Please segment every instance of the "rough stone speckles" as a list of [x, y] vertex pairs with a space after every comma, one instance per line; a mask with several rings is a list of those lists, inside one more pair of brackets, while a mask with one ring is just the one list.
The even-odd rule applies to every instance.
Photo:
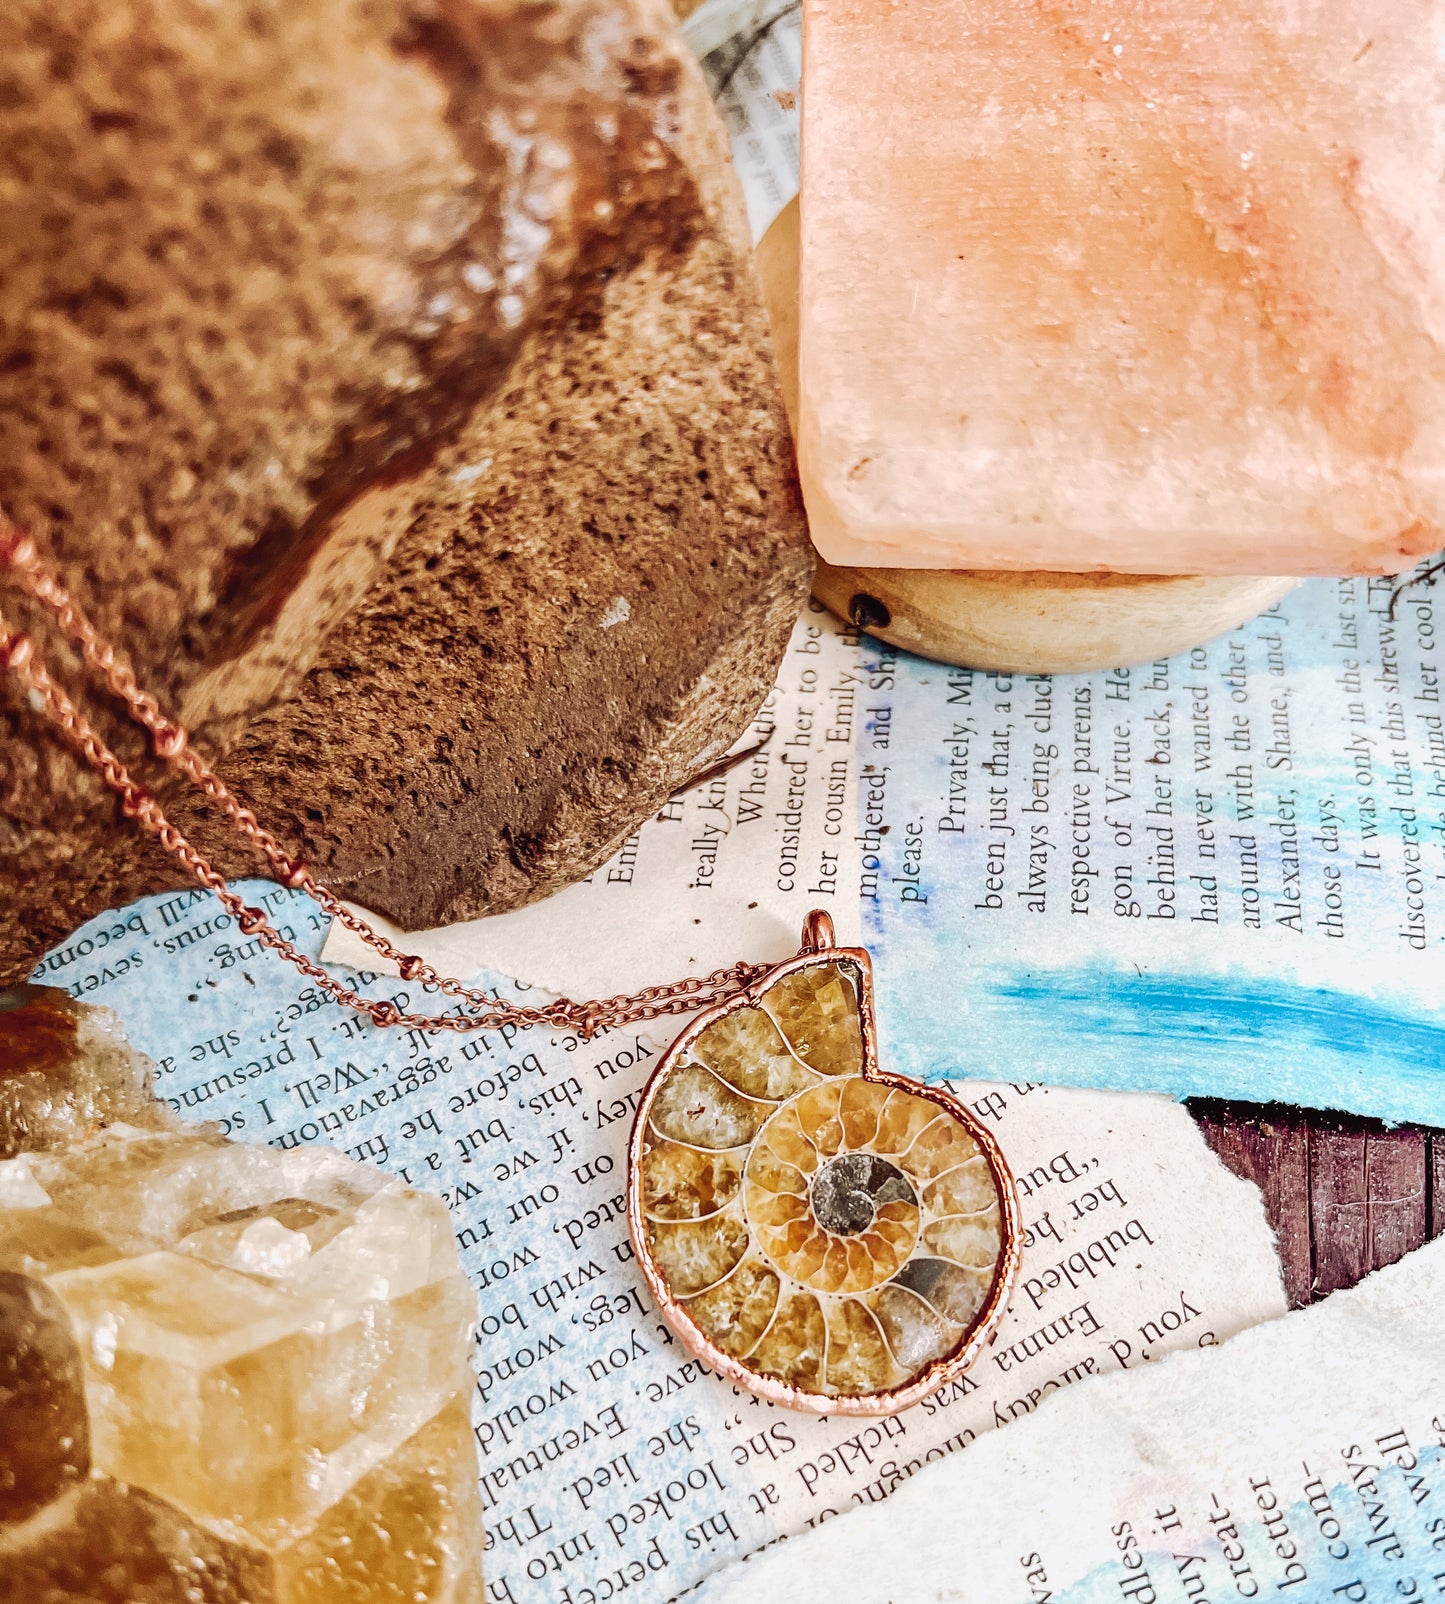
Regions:
[[639, 1249], [681, 1315], [711, 1347], [762, 1378], [820, 1398], [855, 1399], [896, 1392], [967, 1344], [994, 1290], [1004, 1252], [1002, 1201], [992, 1165], [960, 1113], [921, 1090], [864, 1077], [864, 976], [858, 963], [825, 955], [777, 975], [751, 1006], [734, 1007], [705, 1025], [670, 1055], [648, 1100], [638, 1144]]
[[[82, 604], [171, 713], [183, 715], [234, 792], [331, 886], [412, 931], [516, 907], [586, 875], [696, 770], [732, 747], [765, 697], [808, 591], [812, 558], [728, 141], [696, 62], [656, 0], [274, 0], [244, 8], [182, 0], [9, 0], [0, 11], [0, 482], [6, 512], [36, 536]], [[83, 920], [189, 878], [52, 736], [5, 675], [0, 691], [0, 983], [18, 978]], [[223, 874], [254, 874], [254, 855], [224, 817], [151, 766], [143, 771], [175, 823]], [[102, 695], [86, 711], [127, 764], [141, 764], [136, 736]]]

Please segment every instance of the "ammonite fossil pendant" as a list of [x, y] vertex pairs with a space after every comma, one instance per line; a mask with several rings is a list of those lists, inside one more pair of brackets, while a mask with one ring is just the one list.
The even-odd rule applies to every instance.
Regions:
[[922, 1398], [968, 1366], [998, 1327], [1017, 1274], [1019, 1223], [1015, 1183], [994, 1138], [948, 1091], [888, 1073], [877, 1066], [868, 953], [834, 946], [829, 916], [814, 912], [804, 926], [802, 953], [698, 1017], [669, 1049], [643, 1091], [631, 1140], [628, 1204], [634, 1248], [659, 1308], [690, 1353], [728, 1380], [773, 1402], [817, 1413], [888, 1415]]

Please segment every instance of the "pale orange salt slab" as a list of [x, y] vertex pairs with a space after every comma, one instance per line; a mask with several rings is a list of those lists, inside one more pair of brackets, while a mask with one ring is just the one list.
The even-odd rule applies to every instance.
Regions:
[[832, 562], [876, 566], [1284, 574], [1396, 571], [1445, 542], [1445, 2], [1417, 0], [805, 0], [799, 460], [816, 544]]

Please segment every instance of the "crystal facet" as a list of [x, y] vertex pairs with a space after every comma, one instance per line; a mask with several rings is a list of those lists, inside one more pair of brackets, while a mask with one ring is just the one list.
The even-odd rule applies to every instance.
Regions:
[[822, 555], [838, 565], [1236, 575], [1395, 572], [1440, 546], [1445, 525], [1445, 62], [1440, 7], [1407, 1], [1078, 0], [1022, 7], [1013, 0], [805, 0], [800, 339], [800, 460], [811, 529]]
[[[481, 1531], [466, 1359], [476, 1295], [460, 1269], [444, 1204], [327, 1149], [278, 1149], [229, 1142], [209, 1129], [146, 1130], [129, 1123], [0, 1162], [0, 1600], [171, 1604], [479, 1604]], [[76, 1108], [112, 1110], [114, 1057], [100, 1066], [61, 1053]], [[0, 1013], [0, 1077], [36, 1033], [8, 1034]]]
[[115, 1122], [166, 1129], [174, 1124], [165, 1105], [152, 1092], [153, 1067], [128, 1044], [118, 1018], [108, 1009], [77, 1004], [59, 988], [22, 985], [0, 992], [0, 1159], [11, 1158], [23, 1150], [57, 1146], [82, 1138]]
[[1004, 1251], [1001, 1196], [995, 1170], [954, 1104], [864, 1074], [863, 975], [856, 965], [823, 957], [779, 974], [753, 1006], [731, 1006], [670, 1054], [650, 1092], [639, 1152], [640, 1247], [674, 1305], [708, 1345], [759, 1375], [806, 1394], [830, 1398], [867, 1396], [898, 1390], [967, 1344], [995, 1288]]

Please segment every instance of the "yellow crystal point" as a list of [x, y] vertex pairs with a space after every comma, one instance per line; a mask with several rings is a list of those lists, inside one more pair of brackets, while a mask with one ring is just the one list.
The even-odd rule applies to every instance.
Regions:
[[[76, 1032], [26, 1029], [26, 1103], [11, 1128], [61, 1137], [61, 1144], [0, 1161], [0, 1601], [113, 1604], [480, 1604], [482, 1536], [466, 1357], [476, 1308], [441, 1202], [331, 1150], [237, 1145], [206, 1129], [141, 1130], [146, 1105], [134, 1099], [125, 1122], [75, 1143], [63, 1139], [118, 1106], [111, 1057], [75, 1055]], [[22, 1061], [16, 1007], [0, 1014], [0, 1073]]]

